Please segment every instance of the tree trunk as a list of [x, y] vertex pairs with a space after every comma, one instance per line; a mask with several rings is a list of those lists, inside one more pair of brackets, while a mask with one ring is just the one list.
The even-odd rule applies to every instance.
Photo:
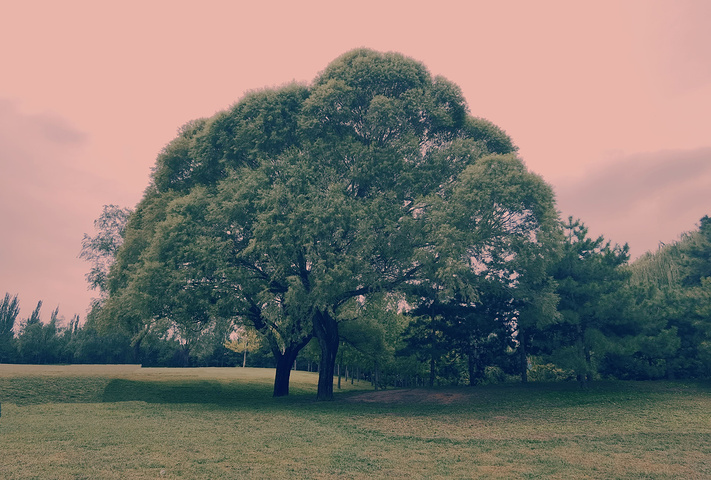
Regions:
[[470, 347], [467, 357], [468, 357], [468, 364], [469, 382], [469, 386], [473, 386], [477, 385], [478, 381], [476, 369], [476, 362], [474, 349]]
[[277, 359], [276, 371], [274, 385], [273, 396], [276, 397], [287, 396], [289, 393], [289, 385], [291, 369], [295, 355], [286, 353], [278, 356]]
[[289, 393], [289, 385], [291, 370], [296, 358], [298, 354], [308, 343], [312, 336], [308, 336], [299, 343], [292, 344], [282, 352], [278, 350], [275, 342], [272, 348], [272, 352], [277, 362], [276, 367], [273, 395], [275, 397], [287, 396]]
[[247, 350], [245, 349], [243, 353], [243, 363], [242, 367], [245, 368], [246, 366], [247, 354]]
[[520, 367], [521, 383], [527, 383], [528, 378], [527, 377], [528, 366], [528, 362], [526, 350], [526, 345], [525, 341], [526, 339], [522, 330], [519, 330], [520, 340], [519, 348], [520, 350]]
[[431, 318], [432, 322], [431, 337], [431, 347], [432, 349], [430, 363], [430, 378], [429, 383], [431, 388], [434, 387], [435, 377], [435, 365], [436, 361], [435, 357], [436, 335], [436, 331], [434, 327], [434, 322], [435, 318], [433, 315]]
[[581, 372], [579, 371], [576, 376], [578, 384], [581, 389], [587, 389], [590, 369], [590, 360], [589, 353], [586, 348], [584, 342], [582, 329], [579, 324], [577, 328], [578, 338], [577, 345], [579, 357], [581, 357], [584, 362], [585, 367], [585, 371]]
[[383, 390], [383, 383], [381, 379], [381, 371], [378, 364], [376, 364], [375, 374], [376, 390]]
[[430, 387], [434, 387], [435, 377], [435, 357], [433, 353], [430, 360], [430, 372], [429, 385]]
[[317, 310], [313, 318], [314, 333], [318, 340], [321, 350], [321, 356], [319, 364], [319, 374], [317, 396], [317, 401], [328, 401], [333, 400], [333, 392], [334, 374], [336, 358], [339, 346], [338, 322], [327, 312]]

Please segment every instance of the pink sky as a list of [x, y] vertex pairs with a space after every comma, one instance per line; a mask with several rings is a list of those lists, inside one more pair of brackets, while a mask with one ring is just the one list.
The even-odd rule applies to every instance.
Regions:
[[356, 46], [403, 53], [425, 63], [433, 74], [445, 76], [462, 88], [473, 114], [495, 122], [512, 136], [526, 164], [554, 186], [562, 214], [580, 217], [595, 235], [630, 245], [633, 257], [672, 241], [711, 211], [711, 1], [694, 1], [438, 1], [281, 2], [149, 1], [63, 1], [8, 2], [1, 8], [0, 29], [0, 295], [18, 293], [24, 318], [39, 300], [44, 300], [44, 318], [58, 305], [63, 316], [85, 315], [91, 296], [83, 279], [89, 265], [77, 258], [83, 233], [93, 233], [93, 221], [106, 203], [132, 207], [140, 200], [156, 156], [184, 122], [225, 109], [250, 90], [279, 85], [294, 80], [308, 82], [334, 58]]

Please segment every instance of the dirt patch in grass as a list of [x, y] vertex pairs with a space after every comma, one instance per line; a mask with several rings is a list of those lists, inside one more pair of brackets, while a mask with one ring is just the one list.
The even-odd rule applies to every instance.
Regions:
[[418, 389], [400, 389], [398, 390], [385, 390], [360, 393], [348, 396], [345, 400], [348, 402], [359, 403], [405, 404], [441, 404], [445, 405], [464, 402], [472, 395], [458, 391], [449, 391]]

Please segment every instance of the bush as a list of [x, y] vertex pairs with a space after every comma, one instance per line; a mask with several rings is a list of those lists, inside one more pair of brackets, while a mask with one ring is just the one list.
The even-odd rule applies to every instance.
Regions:
[[575, 371], [563, 369], [551, 363], [546, 364], [533, 364], [529, 369], [528, 374], [528, 378], [530, 381], [541, 382], [550, 382], [575, 380], [576, 378]]

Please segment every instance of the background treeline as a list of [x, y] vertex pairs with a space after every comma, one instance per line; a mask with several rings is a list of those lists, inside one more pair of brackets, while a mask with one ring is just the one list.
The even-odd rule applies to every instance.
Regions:
[[223, 345], [210, 355], [203, 358], [189, 357], [185, 355], [183, 346], [177, 338], [169, 335], [160, 336], [148, 335], [138, 347], [130, 337], [119, 331], [114, 332], [108, 331], [99, 332], [95, 327], [90, 314], [86, 322], [81, 323], [78, 314], [67, 321], [56, 309], [52, 311], [49, 322], [41, 322], [40, 317], [43, 302], [39, 301], [29, 318], [19, 319], [19, 298], [6, 293], [0, 305], [0, 363], [51, 364], [113, 364], [142, 363], [147, 366], [224, 366], [241, 364], [242, 356], [227, 348]]
[[[423, 298], [422, 286], [413, 287], [405, 296], [383, 295], [366, 305], [358, 319], [343, 325], [336, 372], [342, 381], [366, 379], [378, 387], [475, 384], [519, 380], [576, 380], [584, 383], [594, 378], [645, 379], [676, 378], [702, 378], [711, 376], [711, 218], [702, 218], [698, 230], [683, 234], [679, 240], [628, 263], [626, 248], [612, 247], [601, 238], [590, 239], [583, 224], [569, 219], [561, 225], [561, 241], [555, 262], [548, 267], [558, 301], [554, 314], [523, 326], [520, 301], [522, 286], [492, 279], [479, 286], [480, 301], [472, 305], [439, 301], [419, 302], [414, 310], [403, 306], [403, 298]], [[140, 363], [147, 366], [234, 366], [275, 367], [275, 358], [256, 332], [241, 327], [236, 330], [213, 331], [189, 343], [171, 329], [147, 331], [140, 341], [118, 330], [108, 331], [95, 328], [91, 312], [83, 324], [78, 315], [66, 320], [55, 308], [48, 322], [40, 321], [41, 301], [27, 318], [19, 319], [19, 298], [6, 293], [0, 305], [0, 362], [42, 364], [65, 363]], [[314, 339], [297, 356], [294, 369], [317, 371], [320, 351]]]

